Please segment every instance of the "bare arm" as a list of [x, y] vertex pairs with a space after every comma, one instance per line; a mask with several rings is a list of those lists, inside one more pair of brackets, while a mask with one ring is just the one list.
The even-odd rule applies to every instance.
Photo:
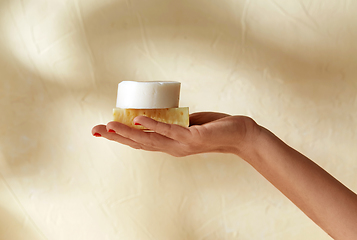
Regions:
[[105, 138], [140, 149], [165, 152], [174, 156], [183, 156], [206, 152], [219, 152], [236, 154], [246, 161], [286, 196], [309, 217], [325, 231], [336, 240], [348, 240], [357, 239], [357, 195], [350, 190], [312, 161], [287, 145], [268, 130], [255, 123], [252, 119], [242, 116], [231, 116], [219, 113], [197, 113], [190, 116], [191, 127], [185, 128], [176, 125], [164, 124], [145, 117], [136, 117], [135, 122], [155, 131], [150, 133], [130, 128], [117, 122], [111, 122], [106, 125], [98, 125], [93, 128], [92, 133], [98, 133]]
[[287, 145], [266, 129], [263, 129], [256, 143], [248, 153], [244, 153], [243, 158], [250, 164], [287, 197], [310, 218], [334, 239], [348, 240], [357, 239], [357, 195], [347, 188], [328, 173], [312, 161]]

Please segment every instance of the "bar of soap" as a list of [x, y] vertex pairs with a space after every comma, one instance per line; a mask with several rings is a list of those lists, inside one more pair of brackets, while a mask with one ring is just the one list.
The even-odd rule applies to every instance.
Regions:
[[166, 123], [175, 124], [185, 127], [189, 126], [189, 107], [183, 107], [181, 108], [176, 108], [154, 109], [130, 109], [114, 108], [113, 111], [114, 120], [122, 123], [134, 128], [147, 130], [146, 128], [140, 125], [134, 125], [133, 120], [136, 116], [146, 116], [158, 121]]
[[164, 82], [162, 81], [146, 82], [124, 81], [118, 84], [118, 90], [116, 106], [113, 110], [114, 121], [120, 122], [134, 128], [141, 129], [146, 129], [140, 125], [134, 125], [133, 120], [136, 116], [146, 116], [161, 122], [179, 125], [185, 127], [189, 126], [189, 107], [179, 107], [180, 90], [181, 82]]
[[178, 108], [179, 104], [180, 90], [181, 82], [157, 82], [159, 81], [147, 82], [123, 81], [118, 84], [117, 102], [116, 105], [117, 108], [144, 109], [153, 109], [174, 108]]

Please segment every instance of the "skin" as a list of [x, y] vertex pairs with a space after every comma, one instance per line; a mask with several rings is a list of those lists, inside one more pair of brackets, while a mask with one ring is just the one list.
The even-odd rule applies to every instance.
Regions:
[[286, 196], [310, 218], [334, 239], [339, 240], [348, 240], [357, 239], [357, 195], [308, 158], [287, 145], [272, 133], [247, 116], [232, 116], [222, 113], [202, 112], [190, 114], [190, 127], [186, 128], [177, 125], [161, 123], [143, 116], [136, 117], [133, 122], [144, 126], [154, 132], [145, 132], [129, 127], [118, 122], [110, 122], [106, 125], [97, 125], [92, 130], [92, 134], [138, 149], [164, 152], [177, 157], [181, 157], [195, 154], [211, 152], [230, 153], [239, 156], [253, 167]]

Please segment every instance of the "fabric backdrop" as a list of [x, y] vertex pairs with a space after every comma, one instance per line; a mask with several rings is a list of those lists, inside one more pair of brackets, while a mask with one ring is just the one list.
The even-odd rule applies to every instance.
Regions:
[[117, 84], [124, 80], [148, 81], [153, 80], [181, 81], [182, 85], [180, 105], [190, 107], [190, 112], [214, 111], [251, 116], [286, 142], [312, 159], [353, 190], [357, 190], [357, 1], [345, 0], [117, 0], [0, 0], [0, 239], [9, 240], [226, 240], [245, 240], [262, 239], [271, 240], [332, 239], [250, 166], [234, 155], [204, 154], [177, 159], [166, 154], [140, 151], [92, 136], [91, 129], [96, 124], [110, 122], [116, 99]]

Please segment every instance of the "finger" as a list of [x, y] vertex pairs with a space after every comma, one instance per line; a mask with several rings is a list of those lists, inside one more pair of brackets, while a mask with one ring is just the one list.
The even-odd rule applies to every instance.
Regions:
[[175, 124], [170, 124], [159, 122], [148, 117], [143, 116], [139, 116], [133, 119], [135, 124], [139, 124], [159, 134], [178, 141], [179, 142], [187, 142], [192, 136], [190, 135], [192, 135], [189, 129]]
[[96, 133], [101, 135], [100, 136], [109, 140], [117, 142], [131, 147], [135, 149], [141, 149], [151, 151], [156, 151], [158, 150], [151, 147], [145, 146], [130, 139], [126, 138], [122, 136], [112, 132], [108, 132], [107, 129], [106, 125], [96, 125], [92, 130], [92, 134], [95, 136], [99, 136], [94, 134]]
[[118, 122], [112, 121], [107, 124], [107, 130], [111, 129], [115, 131], [115, 133], [120, 135], [133, 141], [138, 143], [155, 149], [159, 149], [163, 151], [170, 149], [177, 144], [177, 141], [169, 138], [165, 136], [158, 134], [154, 132], [145, 132], [142, 130], [136, 129], [125, 125]]
[[105, 125], [97, 125], [96, 126], [92, 128], [92, 135], [97, 137], [101, 137], [104, 131], [105, 133], [106, 131], [107, 130], [103, 130], [103, 126], [105, 127]]

